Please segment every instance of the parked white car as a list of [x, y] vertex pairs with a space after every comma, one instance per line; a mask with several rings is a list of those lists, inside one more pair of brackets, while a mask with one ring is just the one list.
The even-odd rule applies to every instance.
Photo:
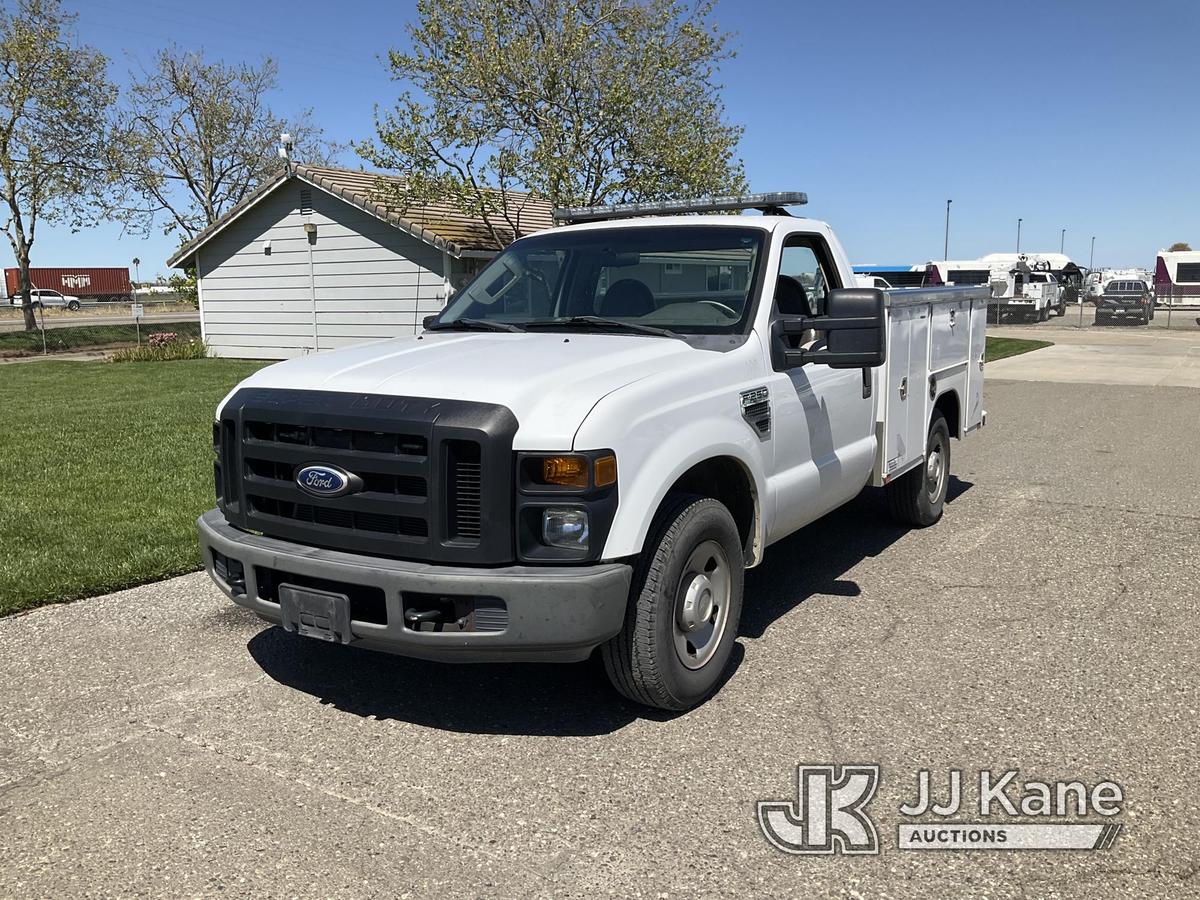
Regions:
[[[55, 290], [35, 288], [31, 290], [31, 304], [34, 309], [45, 308], [63, 308], [78, 312], [82, 305], [80, 298], [69, 295], [65, 295]], [[10, 304], [19, 307], [24, 306], [24, 298], [20, 295], [16, 295], [10, 298]]]
[[987, 287], [863, 289], [830, 226], [785, 212], [804, 195], [777, 194], [723, 201], [718, 209], [758, 208], [764, 216], [637, 215], [712, 211], [711, 201], [558, 211], [556, 218], [580, 223], [523, 237], [500, 254], [417, 335], [318, 354], [273, 365], [247, 378], [221, 403], [213, 426], [218, 507], [197, 522], [207, 571], [231, 600], [301, 636], [431, 659], [457, 661], [581, 661], [598, 649], [615, 689], [636, 702], [667, 709], [691, 708], [716, 689], [734, 648], [743, 602], [743, 571], [762, 562], [767, 547], [854, 498], [869, 484], [884, 488], [893, 515], [918, 528], [939, 521], [950, 484], [951, 442], [981, 427]]

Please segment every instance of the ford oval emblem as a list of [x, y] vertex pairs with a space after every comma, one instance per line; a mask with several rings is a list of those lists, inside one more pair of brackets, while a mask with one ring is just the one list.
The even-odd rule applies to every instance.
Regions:
[[363, 483], [361, 478], [336, 466], [321, 464], [311, 464], [299, 468], [295, 474], [295, 482], [305, 492], [318, 497], [337, 497], [363, 489]]

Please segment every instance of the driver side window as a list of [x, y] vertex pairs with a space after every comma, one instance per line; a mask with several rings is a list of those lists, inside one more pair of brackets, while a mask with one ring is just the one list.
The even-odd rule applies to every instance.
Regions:
[[[811, 315], [822, 315], [825, 310], [825, 299], [830, 287], [829, 277], [815, 246], [814, 238], [806, 236], [794, 236], [787, 239], [782, 252], [779, 275], [790, 278], [802, 287]], [[787, 315], [803, 314], [800, 310], [780, 308], [780, 304], [784, 302], [783, 292], [776, 288], [777, 313]], [[796, 293], [794, 283], [789, 286], [791, 293]], [[794, 302], [787, 305], [795, 306]]]

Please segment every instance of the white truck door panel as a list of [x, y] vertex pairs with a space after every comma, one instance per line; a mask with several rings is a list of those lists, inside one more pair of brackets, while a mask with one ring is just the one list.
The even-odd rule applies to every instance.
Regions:
[[825, 365], [811, 364], [791, 370], [772, 384], [772, 400], [776, 415], [774, 429], [774, 490], [777, 500], [773, 537], [788, 534], [855, 496], [866, 484], [875, 455], [875, 433], [872, 425], [873, 399], [863, 397], [861, 369], [832, 369]]

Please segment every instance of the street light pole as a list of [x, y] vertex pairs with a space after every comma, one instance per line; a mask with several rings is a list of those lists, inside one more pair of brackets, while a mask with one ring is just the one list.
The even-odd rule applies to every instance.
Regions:
[[951, 199], [947, 199], [946, 204], [945, 231], [944, 250], [943, 259], [948, 259], [948, 243], [949, 231]]
[[1094, 254], [1094, 249], [1096, 237], [1092, 235], [1091, 242], [1091, 248], [1089, 258], [1089, 274], [1093, 271]]
[[1064, 227], [1061, 231], [1060, 240], [1060, 254], [1064, 253], [1065, 241], [1065, 233], [1066, 229]]
[[1022, 218], [1018, 218], [1017, 223], [1017, 228], [1016, 251], [1019, 255], [1020, 252], [1020, 244], [1021, 230]]

